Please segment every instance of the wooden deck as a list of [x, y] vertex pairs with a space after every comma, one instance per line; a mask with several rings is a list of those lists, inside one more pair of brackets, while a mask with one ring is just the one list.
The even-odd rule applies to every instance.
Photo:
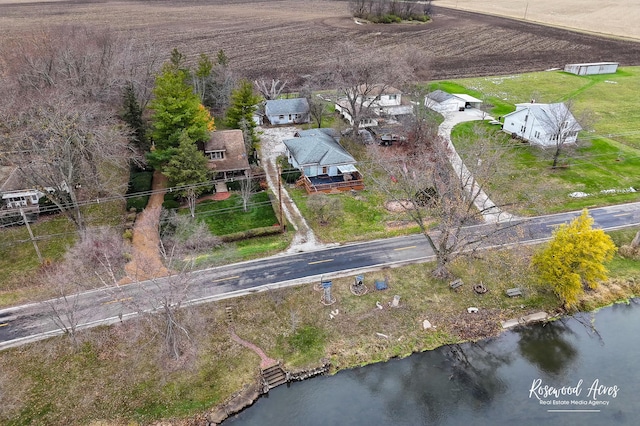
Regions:
[[323, 184], [313, 184], [306, 176], [302, 176], [295, 185], [304, 187], [308, 194], [319, 192], [329, 193], [338, 191], [363, 190], [365, 187], [363, 179], [357, 179], [348, 181], [334, 182]]

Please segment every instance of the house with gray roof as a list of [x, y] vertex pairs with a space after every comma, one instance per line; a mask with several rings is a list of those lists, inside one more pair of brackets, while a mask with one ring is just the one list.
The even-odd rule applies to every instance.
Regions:
[[330, 136], [332, 132], [321, 129], [314, 129], [306, 131], [299, 132], [300, 136], [289, 139], [283, 141], [287, 149], [288, 162], [294, 167], [299, 169], [302, 173], [299, 184], [305, 187], [308, 193], [340, 191], [355, 189], [359, 190], [364, 188], [362, 176], [355, 166], [356, 161], [339, 143], [336, 138]]
[[267, 120], [273, 125], [297, 124], [310, 122], [309, 105], [306, 98], [294, 98], [290, 99], [266, 100], [264, 113]]
[[565, 104], [561, 103], [544, 104], [540, 103], [522, 103], [516, 105], [516, 111], [506, 114], [503, 118], [503, 130], [513, 136], [526, 141], [531, 144], [543, 147], [551, 147], [564, 144], [572, 144], [576, 142], [578, 133], [582, 128]]

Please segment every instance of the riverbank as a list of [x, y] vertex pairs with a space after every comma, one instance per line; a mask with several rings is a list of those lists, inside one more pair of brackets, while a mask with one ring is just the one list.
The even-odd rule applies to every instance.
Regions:
[[[558, 300], [549, 289], [536, 283], [528, 264], [532, 248], [522, 247], [507, 251], [484, 252], [455, 261], [450, 270], [464, 283], [457, 291], [450, 289], [449, 282], [432, 278], [430, 264], [414, 265], [365, 274], [366, 295], [357, 296], [350, 290], [355, 277], [349, 276], [333, 280], [332, 295], [336, 302], [328, 307], [322, 303], [323, 293], [315, 283], [289, 288], [259, 292], [245, 297], [178, 310], [176, 321], [190, 332], [178, 340], [180, 358], [169, 357], [158, 317], [146, 317], [79, 333], [76, 347], [66, 336], [0, 352], [0, 362], [4, 367], [0, 375], [0, 388], [3, 404], [0, 410], [0, 423], [64, 425], [73, 424], [115, 425], [134, 424], [158, 424], [169, 425], [202, 424], [214, 407], [223, 407], [238, 391], [258, 382], [261, 359], [257, 353], [234, 341], [229, 332], [229, 320], [238, 337], [259, 347], [270, 358], [280, 361], [288, 372], [318, 367], [325, 357], [332, 365], [329, 373], [434, 349], [441, 346], [496, 336], [502, 332], [501, 322], [542, 311], [552, 315], [561, 313]], [[636, 262], [617, 257], [611, 265], [611, 284], [589, 293], [585, 305], [591, 309], [639, 294], [640, 275]], [[633, 233], [624, 231], [614, 235], [618, 245], [631, 240]], [[513, 286], [523, 289], [523, 297], [510, 298], [504, 292]], [[386, 279], [387, 290], [375, 290], [374, 281]], [[479, 294], [474, 291], [474, 284], [482, 283], [488, 292]], [[425, 319], [432, 326], [425, 329]]]
[[[455, 426], [471, 424], [475, 426], [560, 424], [567, 426], [636, 425], [639, 411], [636, 401], [640, 386], [640, 371], [631, 368], [640, 349], [640, 342], [629, 337], [634, 335], [640, 322], [639, 300], [635, 299], [625, 304], [617, 304], [595, 313], [576, 313], [548, 323], [515, 328], [496, 337], [473, 343], [451, 345], [383, 363], [343, 371], [338, 374], [277, 388], [253, 407], [226, 421], [222, 426], [274, 426], [286, 424], [359, 426], [364, 425], [424, 425]], [[559, 390], [570, 388], [576, 391], [569, 393]]]

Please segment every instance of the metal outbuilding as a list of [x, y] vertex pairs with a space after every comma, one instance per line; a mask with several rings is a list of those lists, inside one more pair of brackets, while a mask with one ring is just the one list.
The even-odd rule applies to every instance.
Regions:
[[596, 63], [568, 64], [564, 66], [564, 71], [570, 73], [578, 75], [610, 74], [616, 73], [619, 63], [615, 62], [600, 62]]

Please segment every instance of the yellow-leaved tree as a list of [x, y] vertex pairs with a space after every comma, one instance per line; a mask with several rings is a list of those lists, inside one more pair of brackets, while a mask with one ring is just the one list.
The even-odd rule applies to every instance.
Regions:
[[562, 225], [554, 231], [552, 239], [544, 248], [535, 254], [532, 260], [533, 265], [537, 270], [541, 281], [551, 286], [568, 309], [576, 306], [580, 297], [584, 292], [585, 287], [595, 288], [599, 282], [607, 278], [607, 270], [604, 264], [611, 260], [616, 251], [616, 246], [608, 235], [603, 230], [592, 228], [593, 220], [585, 208], [580, 216], [574, 219], [571, 223]]

